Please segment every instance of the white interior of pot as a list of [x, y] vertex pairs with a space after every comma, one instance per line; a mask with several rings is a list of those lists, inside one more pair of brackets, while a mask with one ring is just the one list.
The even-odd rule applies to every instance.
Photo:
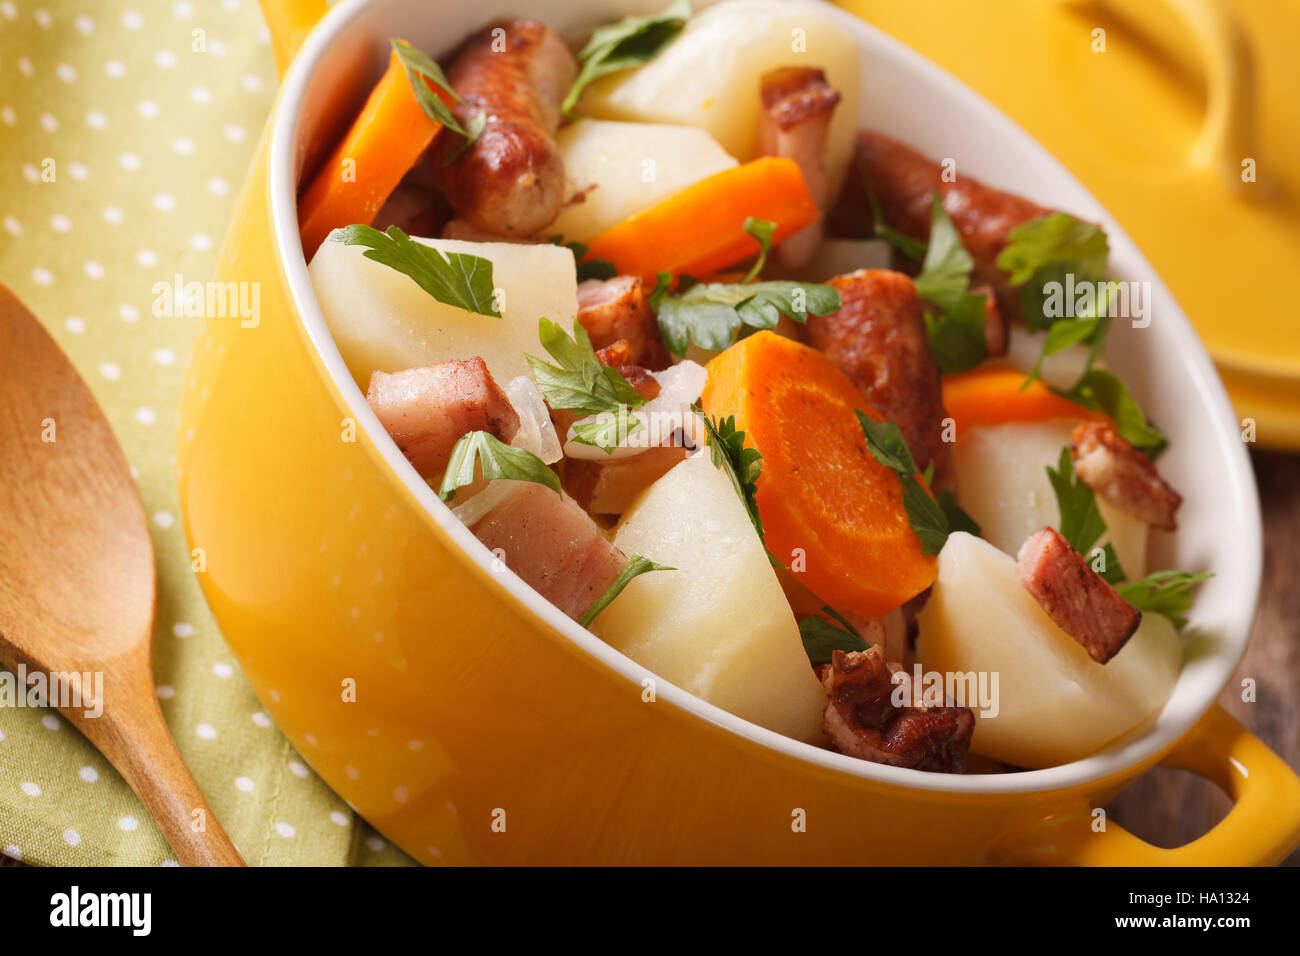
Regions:
[[[1185, 663], [1172, 697], [1156, 719], [1089, 758], [1055, 768], [1011, 774], [961, 776], [904, 770], [849, 758], [790, 740], [732, 716], [670, 685], [659, 696], [711, 722], [790, 755], [852, 774], [910, 787], [938, 790], [1015, 793], [1067, 787], [1114, 774], [1171, 745], [1209, 707], [1241, 659], [1252, 627], [1260, 576], [1260, 520], [1255, 486], [1235, 416], [1211, 362], [1175, 301], [1120, 227], [1058, 161], [993, 107], [933, 64], [841, 10], [816, 2], [819, 13], [838, 19], [863, 47], [860, 126], [880, 129], [934, 157], [958, 156], [961, 172], [1104, 225], [1110, 237], [1112, 271], [1117, 278], [1152, 281], [1151, 327], [1139, 330], [1120, 319], [1112, 330], [1106, 357], [1150, 415], [1172, 438], [1160, 467], [1184, 496], [1177, 536], [1153, 535], [1150, 566], [1213, 571], [1216, 576], [1201, 587], [1185, 642]], [[402, 0], [342, 0], [308, 41], [287, 76], [271, 150], [272, 213], [287, 280], [308, 335], [353, 417], [374, 437], [378, 452], [437, 523], [485, 569], [492, 556], [452, 515], [387, 438], [346, 369], [314, 298], [298, 238], [294, 198], [299, 175], [312, 168], [341, 132], [387, 63], [390, 37], [403, 37], [440, 59], [468, 33], [495, 18], [525, 13], [547, 23], [571, 41], [579, 41], [593, 25], [662, 8], [662, 0], [479, 0], [467, 3]], [[637, 684], [650, 673], [578, 626], [511, 573], [494, 577], [560, 633]]]

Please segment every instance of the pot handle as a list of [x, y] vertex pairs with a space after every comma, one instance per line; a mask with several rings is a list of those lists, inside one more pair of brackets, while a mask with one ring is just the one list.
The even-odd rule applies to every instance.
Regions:
[[1282, 759], [1216, 704], [1162, 761], [1161, 765], [1189, 770], [1214, 782], [1234, 800], [1234, 806], [1224, 819], [1198, 839], [1175, 849], [1162, 849], [1140, 839], [1107, 819], [1101, 832], [1094, 831], [1093, 810], [1088, 804], [1054, 813], [1037, 824], [1004, 838], [990, 853], [990, 862], [1026, 865], [1138, 866], [1209, 866], [1276, 865], [1300, 843], [1300, 778]]
[[260, 0], [260, 5], [270, 34], [278, 77], [283, 76], [298, 49], [319, 20], [328, 12], [327, 0]]
[[[1166, 11], [1181, 20], [1190, 35], [1193, 47], [1192, 55], [1201, 65], [1206, 92], [1205, 108], [1198, 134], [1186, 156], [1186, 163], [1193, 169], [1213, 171], [1227, 185], [1234, 188], [1242, 186], [1241, 171], [1244, 158], [1256, 156], [1251, 118], [1254, 95], [1253, 51], [1245, 28], [1227, 0], [1162, 0]], [[1126, 21], [1148, 36], [1160, 37], [1160, 22], [1149, 19], [1150, 6], [1140, 0], [1057, 0], [1062, 4], [1081, 10], [1100, 10]]]

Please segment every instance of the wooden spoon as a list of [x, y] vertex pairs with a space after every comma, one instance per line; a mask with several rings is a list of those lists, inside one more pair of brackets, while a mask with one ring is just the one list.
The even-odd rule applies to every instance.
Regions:
[[144, 803], [183, 865], [244, 865], [240, 857], [214, 817], [173, 743], [158, 705], [151, 670], [152, 635], [156, 601], [154, 557], [143, 507], [127, 462], [99, 406], [69, 360], [21, 301], [0, 283], [0, 665], [33, 673], [69, 675], [61, 693], [52, 688], [48, 698], [112, 763]]

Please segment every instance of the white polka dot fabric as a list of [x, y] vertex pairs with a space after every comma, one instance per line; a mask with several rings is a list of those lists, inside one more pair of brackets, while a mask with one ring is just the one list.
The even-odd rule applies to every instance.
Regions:
[[[0, 0], [0, 278], [40, 317], [93, 389], [131, 462], [151, 525], [158, 566], [155, 676], [159, 701], [178, 746], [223, 825], [249, 864], [404, 863], [408, 860], [370, 830], [301, 761], [242, 680], [193, 580], [176, 500], [174, 450], [177, 402], [192, 335], [191, 320], [155, 315], [155, 283], [209, 279], [229, 209], [272, 101], [276, 83], [266, 30], [255, 0], [117, 0]], [[0, 706], [0, 853], [30, 863], [176, 865], [152, 819], [114, 770], [61, 715], [39, 708]]]

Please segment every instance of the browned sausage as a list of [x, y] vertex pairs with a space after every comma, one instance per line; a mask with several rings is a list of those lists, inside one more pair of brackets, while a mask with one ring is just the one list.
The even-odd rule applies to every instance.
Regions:
[[1009, 233], [1021, 223], [1047, 215], [1052, 211], [1021, 197], [986, 186], [970, 176], [958, 174], [955, 182], [943, 182], [941, 165], [896, 140], [870, 130], [858, 133], [854, 161], [840, 198], [829, 217], [828, 230], [830, 235], [863, 236], [871, 226], [872, 218], [862, 178], [863, 170], [869, 176], [886, 224], [917, 239], [929, 239], [931, 196], [936, 189], [974, 262], [974, 278], [998, 287], [1000, 304], [1010, 315], [1019, 315], [1017, 297], [1006, 294], [1006, 275], [997, 268], [996, 259], [1007, 243]]
[[841, 293], [841, 310], [821, 318], [810, 314], [806, 329], [807, 342], [824, 353], [852, 379], [869, 403], [887, 420], [897, 422], [920, 470], [934, 461], [936, 485], [947, 487], [951, 479], [951, 445], [942, 439], [944, 413], [939, 370], [931, 352], [922, 313], [922, 304], [911, 279], [904, 274], [887, 270], [861, 270], [832, 279], [830, 283]]
[[[463, 125], [482, 111], [487, 123], [475, 142], [440, 172], [441, 185], [453, 209], [476, 229], [500, 237], [527, 237], [545, 228], [557, 216], [565, 197], [564, 169], [553, 138], [560, 121], [560, 104], [576, 76], [576, 61], [559, 37], [545, 25], [525, 18], [495, 22], [467, 39], [447, 72], [450, 83], [464, 101], [455, 111]], [[458, 137], [447, 137], [449, 149], [458, 146]]]

